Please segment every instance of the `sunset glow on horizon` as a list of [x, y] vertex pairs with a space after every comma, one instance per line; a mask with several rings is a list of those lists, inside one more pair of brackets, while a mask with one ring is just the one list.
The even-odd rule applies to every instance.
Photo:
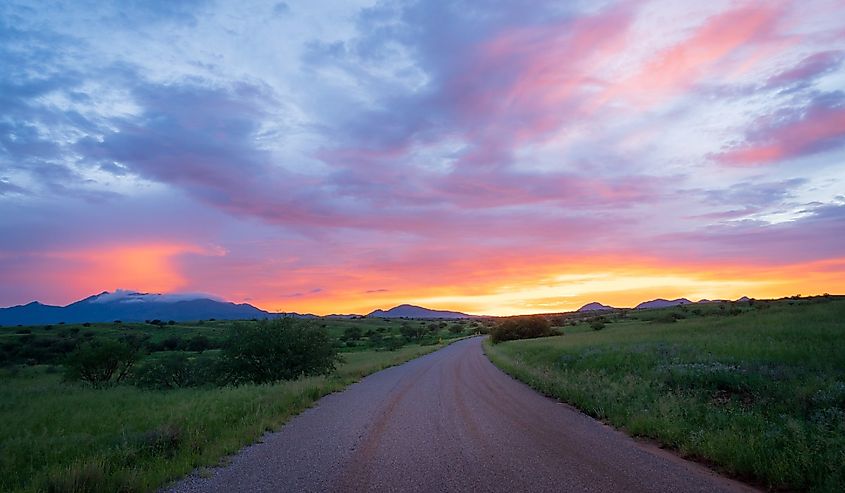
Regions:
[[13, 0], [0, 8], [0, 307], [38, 301], [63, 305], [102, 291], [120, 289], [164, 293], [203, 293], [268, 310], [320, 314], [363, 313], [404, 303], [477, 314], [502, 315], [570, 311], [592, 301], [625, 308], [653, 298], [726, 299], [845, 293], [845, 3], [831, 0], [678, 2], [669, 0], [544, 2], [378, 1], [255, 2], [248, 7], [212, 1], [119, 3], [55, 2], [38, 9]]

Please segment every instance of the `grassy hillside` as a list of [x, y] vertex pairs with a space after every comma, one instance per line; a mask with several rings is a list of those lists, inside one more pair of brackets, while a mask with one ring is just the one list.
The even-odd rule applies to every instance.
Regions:
[[[154, 491], [157, 487], [198, 467], [215, 465], [221, 458], [256, 440], [265, 431], [274, 429], [324, 395], [336, 391], [370, 373], [437, 349], [442, 341], [468, 334], [475, 326], [467, 322], [457, 330], [451, 324], [435, 327], [418, 340], [400, 337], [401, 321], [367, 320], [343, 321], [324, 320], [312, 323], [326, 326], [343, 358], [334, 375], [304, 378], [274, 384], [147, 390], [124, 384], [98, 390], [80, 382], [63, 382], [61, 362], [64, 354], [85, 341], [133, 336], [140, 340], [148, 361], [180, 350], [193, 355], [190, 342], [199, 337], [206, 338], [204, 353], [214, 353], [233, 323], [208, 321], [202, 323], [155, 326], [150, 324], [93, 324], [89, 326], [6, 327], [0, 330], [0, 424], [0, 491]], [[347, 328], [355, 326], [362, 335], [355, 340], [347, 340]], [[405, 321], [428, 326], [433, 322]]]
[[569, 320], [564, 336], [485, 345], [488, 356], [499, 367], [542, 392], [569, 403], [636, 436], [651, 437], [687, 456], [710, 462], [725, 471], [776, 488], [818, 491], [842, 491], [845, 487], [845, 300], [836, 297], [709, 305], [604, 315], [604, 328], [593, 330], [595, 319]]

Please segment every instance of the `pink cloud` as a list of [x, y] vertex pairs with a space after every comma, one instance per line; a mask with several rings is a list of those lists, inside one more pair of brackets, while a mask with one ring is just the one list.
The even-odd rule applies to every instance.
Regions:
[[761, 127], [752, 132], [745, 142], [715, 156], [717, 162], [729, 166], [753, 166], [770, 164], [793, 158], [819, 153], [845, 144], [845, 107], [826, 107], [816, 104], [792, 121], [768, 123], [771, 118], [764, 119], [761, 123]]
[[804, 58], [795, 66], [769, 78], [767, 82], [767, 87], [780, 87], [805, 83], [821, 75], [830, 71], [839, 65], [843, 59], [843, 51], [823, 51], [808, 56]]
[[763, 46], [777, 37], [777, 27], [784, 13], [785, 2], [772, 2], [767, 4], [758, 3], [733, 9], [708, 18], [685, 39], [660, 51], [645, 61], [634, 74], [609, 87], [595, 102], [599, 105], [619, 99], [639, 107], [649, 107], [685, 91], [704, 78], [712, 78], [717, 74], [729, 71], [729, 66], [719, 66], [741, 52], [746, 52], [740, 65], [742, 71], [750, 70], [762, 57], [755, 56], [756, 51], [765, 50], [770, 56], [772, 48]]

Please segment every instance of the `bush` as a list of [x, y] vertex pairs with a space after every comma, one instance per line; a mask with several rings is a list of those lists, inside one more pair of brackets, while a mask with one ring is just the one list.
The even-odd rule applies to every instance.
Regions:
[[384, 336], [380, 333], [377, 332], [368, 337], [369, 343], [371, 347], [381, 347], [384, 341]]
[[404, 343], [403, 338], [399, 337], [392, 337], [386, 340], [386, 349], [390, 351], [394, 351], [398, 350], [403, 347]]
[[83, 344], [75, 351], [69, 355], [65, 362], [65, 378], [69, 380], [81, 380], [89, 383], [95, 387], [101, 387], [114, 383], [119, 383], [126, 378], [138, 359], [138, 349], [123, 342], [112, 340], [102, 340]]
[[414, 324], [403, 322], [400, 328], [400, 332], [406, 339], [419, 341], [429, 330], [437, 330], [437, 324], [432, 323], [428, 328], [422, 324]]
[[184, 432], [180, 426], [172, 424], [168, 424], [149, 431], [141, 435], [138, 445], [139, 451], [141, 454], [146, 456], [173, 457], [183, 441]]
[[523, 316], [521, 317], [513, 317], [505, 319], [498, 323], [490, 332], [492, 341], [496, 343], [509, 340], [535, 338], [556, 335], [556, 332], [552, 330], [551, 326], [546, 318], [541, 316]]
[[132, 383], [139, 387], [153, 389], [171, 389], [200, 386], [219, 383], [219, 364], [217, 359], [206, 357], [190, 358], [185, 354], [180, 352], [166, 355], [160, 358], [156, 358], [139, 366], [133, 375]]
[[223, 346], [221, 366], [226, 380], [232, 384], [251, 383], [267, 383], [283, 380], [292, 380], [304, 375], [328, 374], [334, 370], [337, 359], [337, 352], [327, 331], [314, 325], [289, 318], [284, 318], [247, 325], [235, 324]]
[[197, 336], [189, 340], [186, 345], [187, 351], [202, 352], [208, 349], [212, 349], [213, 345], [209, 338], [201, 335], [202, 336]]
[[355, 341], [359, 340], [362, 336], [362, 329], [357, 326], [350, 326], [344, 330], [343, 337], [344, 340]]
[[597, 330], [601, 330], [605, 327], [605, 323], [603, 320], [595, 319], [597, 320], [593, 320], [590, 324], [590, 327], [594, 330], [599, 331]]

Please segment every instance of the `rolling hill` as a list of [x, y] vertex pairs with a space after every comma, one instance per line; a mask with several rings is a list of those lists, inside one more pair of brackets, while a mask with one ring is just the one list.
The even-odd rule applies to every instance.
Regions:
[[452, 319], [471, 318], [472, 316], [464, 313], [451, 311], [434, 310], [414, 305], [403, 304], [385, 311], [380, 309], [374, 311], [368, 314], [367, 317], [382, 318], [433, 318]]

